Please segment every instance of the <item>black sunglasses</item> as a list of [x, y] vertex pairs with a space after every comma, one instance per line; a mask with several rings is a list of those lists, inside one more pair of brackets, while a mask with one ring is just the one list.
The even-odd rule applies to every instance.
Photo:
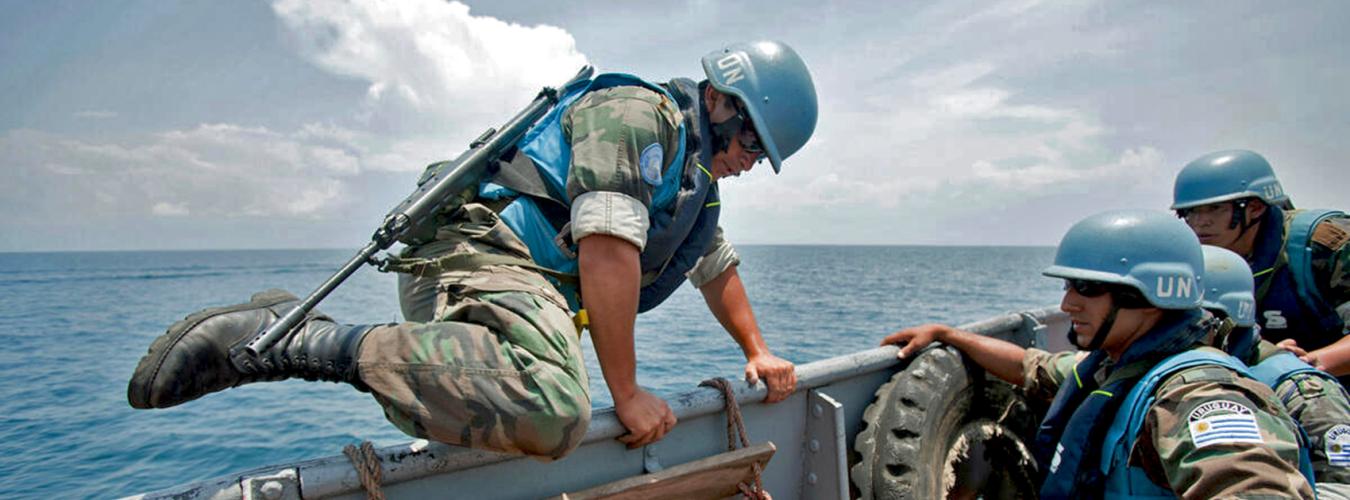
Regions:
[[1100, 296], [1110, 291], [1109, 285], [1102, 282], [1078, 279], [1064, 279], [1064, 289], [1066, 291], [1071, 289], [1081, 296], [1091, 298]]
[[743, 103], [738, 99], [731, 99], [738, 118], [742, 122], [742, 127], [740, 131], [737, 135], [737, 139], [740, 143], [743, 149], [748, 153], [759, 156], [764, 155], [764, 151], [760, 139], [746, 110]]

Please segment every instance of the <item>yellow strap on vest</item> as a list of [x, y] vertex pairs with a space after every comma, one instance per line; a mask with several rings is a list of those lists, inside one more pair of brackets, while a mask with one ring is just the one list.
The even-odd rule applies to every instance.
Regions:
[[583, 330], [589, 326], [589, 319], [587, 310], [583, 308], [578, 311], [572, 318], [579, 337]]

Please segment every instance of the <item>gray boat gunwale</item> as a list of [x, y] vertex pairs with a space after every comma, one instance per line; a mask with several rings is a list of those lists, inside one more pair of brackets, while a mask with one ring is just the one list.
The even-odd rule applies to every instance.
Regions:
[[[659, 469], [662, 463], [672, 465], [726, 451], [724, 401], [719, 391], [701, 386], [666, 399], [680, 422], [663, 440], [642, 449], [628, 450], [615, 439], [625, 431], [611, 408], [597, 409], [581, 446], [569, 456], [551, 463], [525, 457], [470, 449], [421, 440], [376, 449], [384, 467], [382, 488], [389, 497], [446, 495], [445, 487], [467, 483], [472, 492], [483, 474], [503, 478], [533, 476], [532, 481], [498, 482], [483, 480], [483, 485], [495, 485], [490, 491], [478, 491], [475, 497], [510, 498], [537, 498], [572, 491]], [[818, 486], [831, 493], [841, 485], [815, 485], [816, 472], [805, 469], [820, 466], [806, 457], [819, 443], [809, 442], [807, 415], [814, 392], [827, 393], [826, 401], [841, 400], [847, 442], [827, 448], [847, 454], [858, 429], [862, 411], [870, 403], [876, 388], [889, 379], [898, 363], [895, 346], [882, 346], [797, 366], [798, 390], [787, 400], [774, 405], [760, 403], [767, 393], [762, 384], [753, 387], [738, 378], [729, 378], [753, 442], [774, 441], [779, 450], [765, 472], [765, 487], [778, 499], [820, 496], [804, 492]], [[363, 497], [365, 493], [347, 456], [339, 454], [297, 462], [259, 467], [247, 471], [129, 497], [139, 499], [175, 498], [184, 499], [300, 498]], [[1046, 331], [1067, 329], [1065, 314], [1053, 307], [997, 316], [960, 326], [967, 330], [1029, 346], [1044, 346], [1058, 337]], [[831, 470], [820, 470], [820, 477], [836, 479]], [[542, 482], [545, 489], [525, 484]], [[847, 492], [847, 476], [842, 485]]]

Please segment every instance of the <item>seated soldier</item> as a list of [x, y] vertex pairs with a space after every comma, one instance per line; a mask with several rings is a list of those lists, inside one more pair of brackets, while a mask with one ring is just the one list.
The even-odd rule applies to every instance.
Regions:
[[1340, 211], [1317, 209], [1295, 210], [1267, 160], [1253, 151], [1229, 150], [1207, 154], [1188, 163], [1175, 178], [1173, 208], [1198, 236], [1202, 244], [1219, 246], [1243, 256], [1255, 274], [1256, 319], [1263, 325], [1260, 331], [1264, 339], [1297, 348], [1309, 363], [1338, 376], [1350, 375], [1350, 338], [1345, 336], [1350, 312], [1350, 218]]
[[1205, 294], [1202, 306], [1223, 321], [1211, 345], [1221, 348], [1249, 366], [1254, 377], [1271, 387], [1290, 415], [1302, 428], [1308, 439], [1307, 446], [1315, 473], [1315, 487], [1319, 498], [1350, 498], [1350, 400], [1341, 384], [1330, 374], [1317, 370], [1269, 342], [1260, 338], [1254, 317], [1255, 303], [1251, 272], [1245, 260], [1235, 253], [1219, 247], [1205, 245]]
[[1241, 363], [1220, 351], [1202, 345], [1218, 322], [1201, 308], [1203, 257], [1199, 242], [1183, 223], [1160, 212], [1118, 211], [1091, 216], [1074, 225], [1063, 238], [1053, 264], [1043, 274], [1065, 280], [1065, 292], [1061, 307], [1071, 318], [1070, 341], [1088, 353], [1080, 359], [1071, 352], [1052, 354], [942, 325], [926, 325], [890, 334], [882, 343], [900, 345], [899, 357], [908, 357], [937, 340], [953, 346], [998, 377], [1023, 388], [1030, 396], [1054, 401], [1037, 434], [1035, 452], [1044, 477], [1040, 493], [1045, 498], [1140, 496], [1199, 498], [1260, 496], [1313, 498], [1310, 466], [1299, 456], [1298, 429], [1267, 386], [1247, 376]]

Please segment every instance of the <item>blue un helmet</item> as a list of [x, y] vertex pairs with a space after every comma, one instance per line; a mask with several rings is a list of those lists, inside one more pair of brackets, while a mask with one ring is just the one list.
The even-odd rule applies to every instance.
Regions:
[[1225, 150], [1205, 155], [1188, 163], [1177, 176], [1174, 187], [1174, 202], [1170, 208], [1179, 210], [1226, 201], [1255, 197], [1272, 206], [1287, 206], [1289, 200], [1268, 161], [1257, 153], [1246, 150]]
[[787, 45], [774, 40], [732, 44], [702, 57], [702, 64], [709, 81], [715, 90], [734, 96], [745, 106], [758, 136], [775, 172], [780, 172], [782, 161], [800, 149], [812, 135], [817, 121], [817, 98], [809, 70], [795, 51]]
[[1148, 304], [1161, 309], [1190, 309], [1199, 307], [1204, 292], [1201, 286], [1204, 258], [1197, 237], [1183, 221], [1161, 212], [1138, 210], [1102, 212], [1082, 220], [1071, 227], [1060, 243], [1053, 265], [1042, 271], [1047, 276], [1112, 284], [1138, 292]]
[[1251, 327], [1255, 325], [1255, 308], [1254, 283], [1251, 270], [1245, 259], [1233, 252], [1220, 247], [1203, 245], [1205, 268], [1204, 272], [1205, 294], [1202, 304], [1204, 308], [1224, 312], [1238, 327]]

